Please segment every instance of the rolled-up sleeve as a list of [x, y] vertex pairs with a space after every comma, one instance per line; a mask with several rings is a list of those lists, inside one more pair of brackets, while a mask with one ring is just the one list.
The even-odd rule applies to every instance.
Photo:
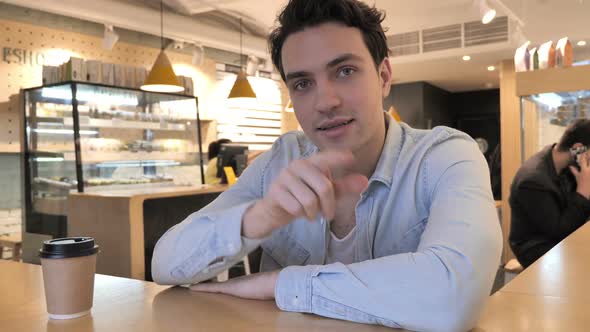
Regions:
[[211, 203], [199, 211], [192, 214], [183, 221], [170, 229], [160, 238], [155, 247], [152, 262], [152, 274], [155, 282], [161, 284], [188, 284], [206, 280], [215, 276], [239, 261], [261, 243], [263, 239], [256, 240], [246, 238], [241, 235], [242, 219], [245, 212], [262, 197], [262, 184], [264, 170], [272, 158], [272, 150], [255, 159], [254, 163], [247, 168], [236, 183]]

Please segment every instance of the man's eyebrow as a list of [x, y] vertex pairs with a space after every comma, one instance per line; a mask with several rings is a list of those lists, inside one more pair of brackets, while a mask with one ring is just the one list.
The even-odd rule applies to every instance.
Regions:
[[325, 66], [328, 68], [334, 67], [338, 65], [343, 62], [351, 60], [361, 60], [361, 57], [357, 55], [351, 53], [347, 53], [342, 55], [341, 55], [334, 59], [328, 62], [329, 63]]
[[[326, 68], [331, 68], [336, 66], [342, 63], [343, 62], [351, 60], [361, 60], [361, 57], [357, 55], [351, 53], [347, 53], [341, 55], [330, 61], [326, 64]], [[287, 81], [298, 78], [310, 76], [311, 75], [309, 72], [303, 71], [295, 71], [297, 72], [293, 72], [286, 74], [286, 81]]]
[[286, 81], [302, 77], [310, 76], [310, 73], [305, 71], [298, 71], [296, 72], [289, 73], [284, 77], [286, 77]]

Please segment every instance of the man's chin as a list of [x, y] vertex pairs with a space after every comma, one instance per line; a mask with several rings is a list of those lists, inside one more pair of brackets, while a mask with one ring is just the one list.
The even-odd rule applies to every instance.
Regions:
[[319, 149], [323, 151], [332, 150], [343, 150], [352, 151], [359, 147], [357, 143], [354, 139], [354, 135], [350, 133], [341, 137], [337, 138], [331, 138], [323, 136], [320, 132], [314, 131], [310, 136], [309, 131], [303, 130], [305, 134]]
[[324, 140], [320, 140], [316, 139], [315, 142], [312, 138], [312, 140], [314, 143], [320, 150], [324, 151], [333, 150], [337, 150], [354, 151], [356, 147], [356, 146], [346, 141], [334, 142], [332, 142]]

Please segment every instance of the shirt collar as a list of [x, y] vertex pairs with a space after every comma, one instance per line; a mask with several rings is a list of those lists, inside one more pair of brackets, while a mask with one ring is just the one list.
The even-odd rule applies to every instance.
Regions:
[[375, 181], [381, 182], [389, 187], [391, 187], [395, 166], [400, 154], [403, 143], [403, 130], [397, 121], [390, 115], [386, 112], [383, 112], [386, 125], [387, 126], [385, 140], [378, 163], [373, 174], [369, 180], [370, 182]]

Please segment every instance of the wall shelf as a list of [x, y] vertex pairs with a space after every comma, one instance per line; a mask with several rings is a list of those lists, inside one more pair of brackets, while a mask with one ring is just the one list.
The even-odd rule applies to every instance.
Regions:
[[553, 92], [563, 92], [585, 90], [590, 86], [590, 65], [576, 66], [564, 68], [554, 68], [516, 73], [516, 96], [522, 96]]

